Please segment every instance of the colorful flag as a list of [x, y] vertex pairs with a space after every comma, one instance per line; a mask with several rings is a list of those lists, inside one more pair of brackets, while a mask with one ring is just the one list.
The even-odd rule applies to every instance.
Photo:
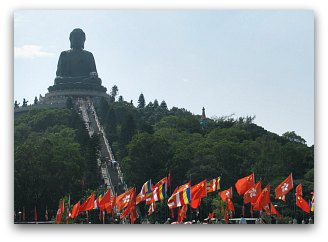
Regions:
[[253, 210], [261, 211], [264, 207], [265, 206], [270, 203], [270, 185], [268, 184], [262, 191], [258, 197], [255, 203], [252, 204], [253, 208]]
[[148, 214], [149, 215], [150, 215], [154, 212], [155, 212], [156, 207], [155, 202], [152, 202], [149, 207]]
[[99, 205], [101, 200], [102, 200], [103, 194], [100, 194], [96, 200], [94, 202], [94, 209], [99, 209]]
[[241, 195], [242, 195], [248, 190], [252, 187], [254, 186], [255, 182], [254, 177], [254, 173], [250, 174], [250, 175], [240, 179], [236, 182], [235, 186], [238, 194]]
[[166, 198], [167, 190], [167, 179], [166, 177], [162, 179], [156, 184], [156, 185], [152, 187], [152, 196], [150, 201], [149, 202], [151, 203], [162, 200]]
[[74, 219], [79, 215], [80, 201], [79, 201], [73, 206], [71, 214], [70, 218], [71, 217], [73, 219]]
[[275, 193], [276, 197], [274, 198], [278, 199], [278, 198], [280, 199], [285, 195], [291, 190], [292, 190], [293, 186], [293, 183], [292, 172], [284, 181], [275, 188]]
[[311, 203], [311, 212], [314, 212], [314, 192], [311, 192], [312, 196]]
[[188, 187], [183, 190], [173, 194], [168, 200], [168, 204], [169, 208], [174, 208], [182, 206], [190, 203], [191, 201], [191, 189], [192, 188]]
[[62, 216], [64, 212], [64, 205], [65, 207], [64, 202], [64, 200], [63, 200], [59, 203], [59, 207], [57, 211], [56, 218], [56, 224], [60, 224]]
[[222, 191], [218, 193], [222, 200], [226, 202], [227, 200], [232, 198], [232, 187], [229, 188], [229, 189]]
[[206, 197], [207, 195], [207, 184], [205, 179], [197, 184], [191, 187], [191, 201], [190, 206], [195, 209], [199, 206], [201, 202], [201, 198]]
[[211, 179], [211, 180], [207, 182], [207, 193], [213, 192], [219, 190], [220, 190], [220, 177], [216, 177], [218, 178]]
[[244, 193], [244, 204], [251, 203], [255, 203], [256, 201], [256, 200], [261, 192], [262, 188], [261, 187], [261, 181], [259, 181], [252, 187]]
[[94, 193], [92, 193], [80, 207], [79, 212], [87, 211], [90, 210], [94, 209]]
[[151, 180], [148, 180], [148, 181], [144, 183], [139, 194], [137, 195], [136, 202], [137, 204], [141, 202], [142, 201], [146, 201], [146, 204], [150, 204], [151, 203], [152, 191], [152, 185]]

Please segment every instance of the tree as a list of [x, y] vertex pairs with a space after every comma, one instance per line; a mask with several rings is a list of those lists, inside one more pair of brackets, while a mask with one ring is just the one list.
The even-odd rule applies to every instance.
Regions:
[[159, 105], [158, 101], [159, 100], [155, 99], [153, 104], [154, 108], [157, 108]]
[[34, 104], [35, 106], [38, 102], [38, 98], [36, 96], [34, 100]]
[[300, 143], [302, 144], [306, 144], [306, 141], [300, 136], [295, 133], [295, 131], [290, 131], [292, 132], [287, 131], [289, 132], [285, 132], [282, 136], [284, 138], [292, 142]]
[[120, 95], [118, 99], [119, 102], [123, 102], [124, 100], [122, 95]]
[[160, 106], [162, 109], [166, 109], [167, 111], [167, 105], [165, 101], [163, 100], [160, 105]]
[[110, 94], [114, 101], [115, 101], [116, 97], [118, 94], [118, 88], [115, 84], [112, 88], [112, 89], [110, 93]]
[[136, 107], [140, 108], [144, 108], [145, 106], [145, 99], [143, 94], [141, 93], [138, 99], [138, 106]]

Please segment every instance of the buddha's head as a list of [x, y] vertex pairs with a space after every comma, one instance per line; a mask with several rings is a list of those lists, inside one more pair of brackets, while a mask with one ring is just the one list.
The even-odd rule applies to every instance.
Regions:
[[70, 47], [72, 49], [84, 49], [84, 43], [86, 39], [85, 33], [84, 33], [82, 29], [76, 28], [70, 34], [70, 35], [69, 39], [71, 44]]

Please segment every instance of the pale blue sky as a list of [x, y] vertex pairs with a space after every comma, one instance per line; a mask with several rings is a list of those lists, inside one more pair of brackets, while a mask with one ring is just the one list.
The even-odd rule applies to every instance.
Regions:
[[44, 95], [47, 91], [47, 87], [53, 84], [59, 55], [61, 51], [69, 49], [69, 34], [75, 28], [82, 28], [86, 34], [85, 49], [92, 52], [95, 58], [99, 76], [108, 90], [114, 85], [118, 86], [120, 94], [128, 101], [132, 100], [136, 106], [140, 92], [144, 94], [147, 103], [156, 99], [160, 102], [165, 99], [170, 109], [172, 106], [183, 107], [195, 114], [201, 114], [201, 110], [204, 105], [208, 117], [229, 115], [233, 113], [237, 116], [256, 115], [255, 123], [270, 131], [280, 135], [287, 131], [294, 131], [305, 139], [308, 145], [314, 144], [314, 16], [312, 11], [274, 11], [166, 10], [53, 11], [16, 11], [14, 15], [14, 45], [15, 49], [14, 68], [14, 99], [22, 103], [23, 96], [32, 103], [35, 96]]

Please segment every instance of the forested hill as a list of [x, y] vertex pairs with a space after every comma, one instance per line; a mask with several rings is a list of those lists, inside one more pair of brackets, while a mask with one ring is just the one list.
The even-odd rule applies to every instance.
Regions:
[[[141, 93], [137, 105], [124, 101], [122, 96], [116, 98], [116, 92], [113, 88], [110, 100], [102, 99], [95, 108], [106, 133], [116, 159], [120, 164], [127, 186], [135, 186], [138, 192], [146, 181], [150, 179], [155, 183], [171, 173], [171, 190], [191, 180], [192, 185], [204, 179], [211, 179], [221, 176], [221, 189], [226, 189], [234, 185], [237, 180], [254, 172], [256, 181], [262, 180], [263, 187], [268, 183], [272, 186], [271, 197], [274, 193], [274, 188], [292, 172], [295, 185], [303, 183], [303, 196], [306, 200], [311, 198], [310, 192], [314, 191], [314, 146], [308, 147], [303, 139], [292, 131], [280, 136], [257, 125], [255, 117], [222, 117], [202, 120], [200, 115], [195, 115], [182, 108], [173, 107], [169, 110], [165, 102], [155, 100], [146, 104], [145, 98]], [[99, 143], [97, 135], [90, 138], [77, 112], [73, 109], [45, 109], [31, 111], [15, 119], [14, 175], [15, 197], [15, 209], [28, 208], [31, 212], [37, 203], [39, 211], [44, 211], [46, 206], [56, 212], [59, 199], [66, 195], [70, 194], [73, 202], [87, 196], [87, 189], [96, 190], [100, 186], [96, 162]], [[290, 192], [287, 197], [285, 214], [292, 215], [294, 193]], [[234, 192], [235, 211], [240, 214], [243, 199]], [[207, 199], [207, 204], [215, 204], [213, 195]], [[208, 206], [206, 211], [212, 210]]]
[[201, 125], [201, 116], [192, 114], [187, 110], [174, 107], [169, 110], [164, 100], [159, 104], [157, 99], [146, 104], [144, 95], [140, 94], [136, 107], [130, 102], [125, 102], [121, 96], [115, 102], [115, 95], [111, 101], [102, 100], [98, 108], [98, 114], [104, 127], [113, 150], [123, 169], [127, 184], [131, 186], [135, 185], [139, 189], [146, 180], [151, 179], [155, 182], [166, 176], [170, 169], [172, 180], [172, 188], [181, 185], [191, 179], [192, 185], [204, 179], [210, 179], [222, 175], [221, 187], [226, 188], [233, 186], [237, 179], [254, 172], [256, 180], [262, 180], [263, 184], [271, 183], [272, 188], [276, 186], [292, 172], [296, 183], [302, 183], [305, 197], [309, 198], [313, 190], [314, 172], [314, 147], [308, 147], [303, 138], [291, 131], [279, 136], [255, 124], [254, 117], [222, 117], [214, 119], [207, 118], [205, 124]]

